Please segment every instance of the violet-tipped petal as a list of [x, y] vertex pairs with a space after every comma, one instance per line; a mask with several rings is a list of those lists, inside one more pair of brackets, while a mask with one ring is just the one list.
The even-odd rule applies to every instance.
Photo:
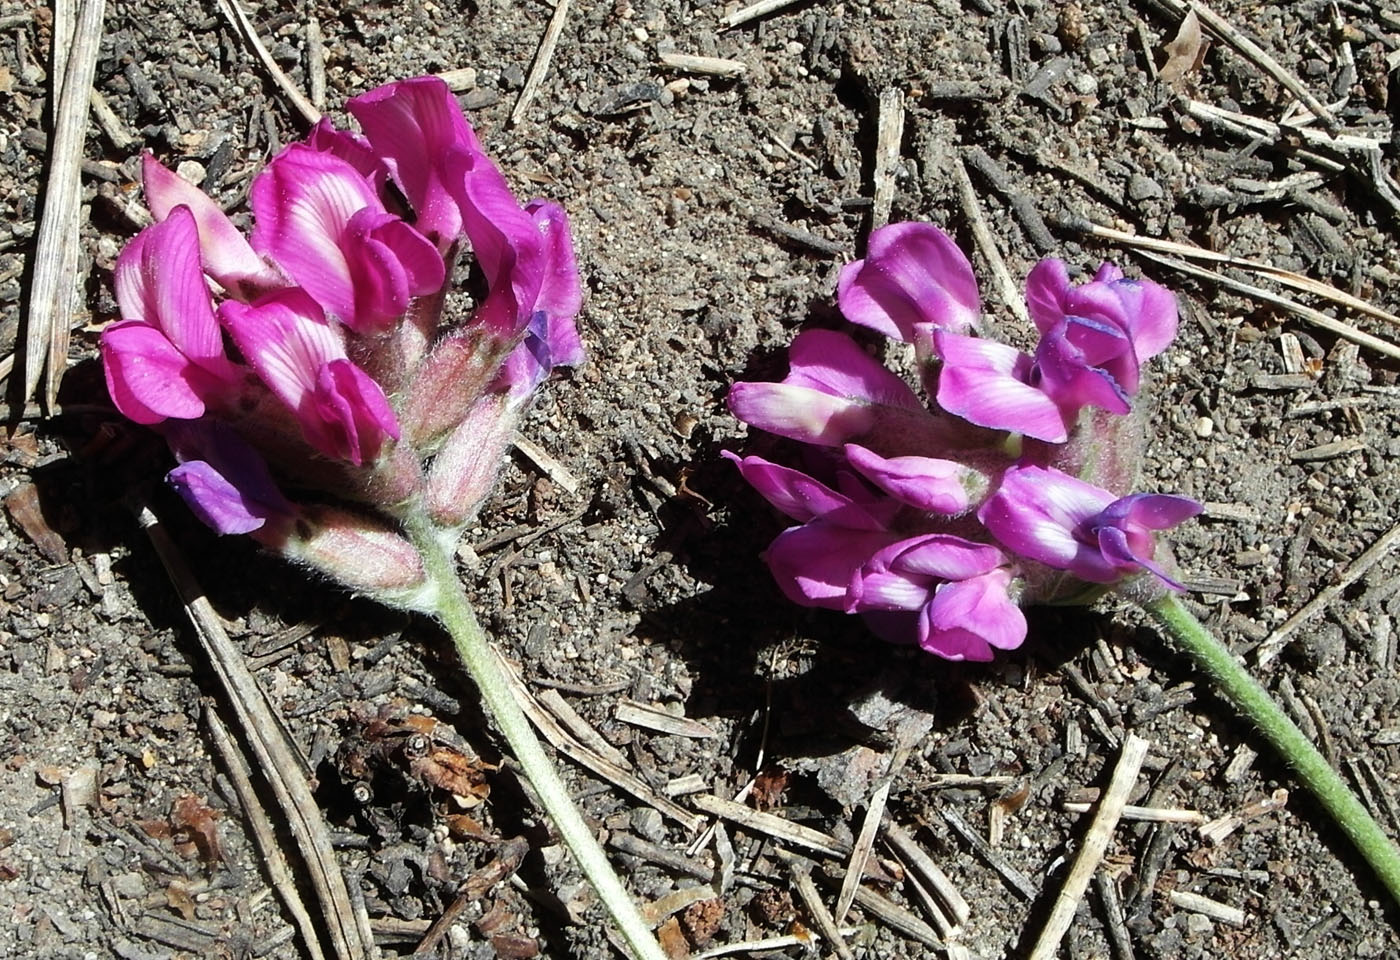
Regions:
[[927, 342], [929, 333], [936, 328], [962, 333], [974, 327], [980, 311], [980, 299], [970, 263], [952, 239], [932, 224], [912, 222], [887, 225], [870, 234], [866, 258], [843, 267], [838, 282], [838, 301], [843, 314], [851, 321], [905, 342]]
[[831, 331], [814, 330], [801, 333], [789, 348], [790, 374], [780, 383], [740, 382], [731, 387], [727, 402], [735, 417], [753, 426], [800, 441], [827, 446], [838, 446], [876, 431], [891, 408], [927, 416], [914, 392], [897, 376], [863, 351], [851, 338]]
[[1178, 325], [1178, 312], [1175, 297], [1169, 290], [1150, 280], [1125, 279], [1118, 267], [1104, 263], [1092, 281], [1075, 286], [1071, 284], [1065, 264], [1058, 259], [1046, 259], [1036, 265], [1027, 277], [1026, 292], [1029, 311], [1038, 329], [1044, 333], [1069, 316], [1104, 322], [1118, 327], [1131, 341], [1134, 355], [1139, 364], [1163, 351], [1175, 336]]
[[268, 387], [296, 415], [307, 441], [326, 455], [358, 465], [375, 459], [386, 437], [398, 438], [399, 428], [382, 389], [347, 358], [339, 331], [328, 322], [320, 306], [301, 288], [290, 288], [264, 296], [251, 305], [228, 301], [220, 306], [219, 318]]
[[1008, 469], [998, 490], [978, 512], [978, 517], [996, 539], [1011, 552], [1094, 583], [1112, 583], [1137, 572], [1151, 571], [1172, 586], [1178, 586], [1152, 562], [1156, 547], [1152, 532], [1173, 526], [1200, 512], [1200, 505], [1182, 496], [1138, 494], [1119, 499], [1105, 490], [1054, 469], [1031, 466]]
[[[728, 451], [721, 451], [721, 456], [734, 462], [747, 482], [774, 507], [794, 520], [803, 523], [855, 505], [852, 498], [831, 488], [803, 472], [771, 462], [758, 456], [740, 457]], [[872, 516], [867, 523], [854, 522], [849, 525], [862, 529], [876, 530], [883, 526]]]
[[247, 297], [285, 283], [280, 272], [261, 258], [238, 229], [213, 200], [201, 190], [164, 166], [148, 152], [142, 156], [142, 178], [146, 200], [156, 221], [166, 221], [176, 208], [185, 207], [190, 211], [197, 225], [197, 244], [204, 271], [233, 295]]
[[920, 456], [882, 457], [857, 444], [845, 444], [844, 451], [849, 462], [864, 477], [888, 495], [905, 504], [927, 512], [949, 516], [963, 514], [986, 490], [988, 482], [984, 475], [955, 461]]
[[1068, 437], [1068, 429], [1062, 410], [1051, 397], [1032, 383], [1033, 359], [1008, 345], [985, 339], [937, 331], [934, 335], [934, 349], [941, 361], [937, 376], [936, 402], [944, 410], [978, 426], [1018, 433], [1053, 443], [1063, 443]]
[[422, 77], [388, 84], [351, 99], [346, 106], [360, 124], [373, 147], [391, 165], [393, 177], [414, 210], [416, 228], [434, 240], [442, 251], [462, 234], [462, 218], [454, 185], [449, 182], [459, 171], [447, 158], [464, 153], [482, 153], [482, 146], [445, 82], [435, 77]]
[[1139, 384], [1139, 366], [1128, 337], [1115, 326], [1101, 321], [1077, 317], [1066, 317], [1043, 334], [1035, 355], [1036, 369], [1039, 375], [1038, 386], [1065, 411], [1076, 412], [1086, 406], [1095, 406], [1120, 415], [1129, 413], [1131, 406], [1129, 397], [1137, 391]]
[[201, 521], [221, 535], [250, 533], [268, 526], [281, 530], [296, 517], [297, 509], [280, 491], [260, 454], [227, 425], [214, 421], [171, 422], [162, 432], [180, 464], [167, 475], [167, 480]]
[[925, 534], [891, 543], [869, 556], [856, 572], [848, 585], [847, 611], [877, 610], [918, 610], [928, 602], [934, 588], [949, 581], [968, 579], [994, 569], [1006, 561], [1002, 552], [995, 547], [947, 534]]

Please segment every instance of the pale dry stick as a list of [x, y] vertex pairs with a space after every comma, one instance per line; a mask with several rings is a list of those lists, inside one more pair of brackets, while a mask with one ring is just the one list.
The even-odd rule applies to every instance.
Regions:
[[[1206, 823], [1206, 818], [1198, 811], [1180, 808], [1148, 807], [1128, 804], [1124, 806], [1121, 812], [1122, 819], [1132, 821], [1167, 823], [1178, 823], [1196, 825]], [[1080, 814], [1089, 812], [1093, 807], [1093, 803], [1083, 802], [1066, 802], [1061, 806], [1065, 812]]]
[[738, 803], [713, 794], [699, 794], [691, 797], [691, 802], [702, 811], [733, 822], [744, 828], [765, 834], [781, 841], [833, 857], [843, 857], [851, 852], [852, 844], [816, 830], [794, 823], [776, 815], [757, 811]]
[[1144, 258], [1168, 267], [1178, 272], [1197, 277], [1280, 308], [1315, 326], [1333, 333], [1342, 338], [1390, 357], [1400, 359], [1400, 346], [1365, 332], [1288, 298], [1257, 286], [1232, 279], [1220, 273], [1203, 269], [1170, 257], [1144, 252]]
[[[719, 945], [691, 955], [691, 960], [711, 960], [715, 958], [735, 954], [758, 955], [792, 946], [811, 946], [816, 936], [810, 933], [804, 933]], [[842, 936], [854, 936], [859, 932], [859, 928], [844, 928], [839, 931]]]
[[998, 788], [1008, 786], [1018, 778], [1008, 775], [977, 775], [948, 773], [948, 774], [931, 774], [923, 785], [929, 788], [936, 789], [957, 789], [982, 787], [989, 788]]
[[1028, 956], [1028, 960], [1049, 960], [1054, 957], [1065, 934], [1073, 922], [1075, 912], [1104, 856], [1127, 799], [1135, 785], [1149, 746], [1146, 740], [1130, 733], [1125, 736], [1119, 760], [1073, 864], [1056, 899], [1040, 936]]
[[528, 719], [555, 749], [574, 760], [603, 779], [651, 806], [691, 831], [697, 830], [702, 822], [700, 818], [666, 798], [658, 796], [639, 778], [589, 749], [571, 735], [545, 710], [524, 685], [514, 667], [499, 651], [493, 649], [512, 695]]
[[264, 694], [198, 584], [180, 558], [176, 548], [149, 507], [140, 506], [137, 520], [146, 532], [183, 603], [203, 649], [231, 703], [235, 715], [276, 798], [301, 853], [313, 889], [323, 911], [335, 955], [343, 960], [371, 960], [378, 955], [365, 911], [355, 909], [345, 879], [338, 866], [324, 819]]
[[837, 924], [843, 922], [863, 879], [867, 862], [872, 851], [884, 816], [888, 799], [895, 777], [903, 766], [908, 754], [908, 749], [900, 749], [891, 760], [890, 768], [872, 793], [867, 806], [867, 812], [856, 840], [839, 890], [834, 915]]
[[1178, 16], [1184, 16], [1189, 9], [1193, 9], [1201, 23], [1223, 41], [1272, 77], [1299, 100], [1331, 131], [1338, 130], [1338, 123], [1327, 108], [1289, 71], [1280, 64], [1269, 54], [1233, 26], [1224, 18], [1199, 0], [1191, 0], [1190, 4], [1177, 0], [1159, 0]]
[[661, 709], [629, 700], [623, 700], [618, 703], [615, 709], [614, 718], [620, 722], [665, 734], [695, 739], [711, 739], [717, 736], [715, 730], [700, 722], [689, 718], [674, 716]]
[[839, 960], [854, 960], [854, 955], [841, 933], [839, 926], [823, 901], [812, 879], [810, 863], [803, 858], [791, 854], [779, 847], [773, 850], [777, 858], [787, 865], [793, 877], [795, 886], [806, 910], [818, 931], [832, 946]]
[[938, 936], [945, 939], [957, 936], [960, 932], [960, 928], [952, 918], [948, 917], [932, 892], [912, 874], [906, 874], [903, 883], [914, 899], [922, 908], [931, 921]]
[[1383, 534], [1376, 542], [1353, 561], [1338, 575], [1336, 580], [1323, 589], [1311, 600], [1291, 616], [1260, 644], [1255, 653], [1256, 665], [1264, 666], [1274, 659], [1287, 643], [1292, 633], [1301, 625], [1325, 609], [1352, 584], [1388, 555], [1400, 540], [1400, 524], [1396, 524]]
[[723, 58], [686, 54], [669, 51], [658, 54], [658, 59], [664, 65], [683, 72], [728, 78], [739, 76], [747, 71], [747, 65], [741, 61]]
[[570, 0], [557, 0], [552, 14], [538, 48], [528, 76], [510, 116], [510, 123], [514, 126], [522, 121], [548, 71], [553, 54], [563, 28], [566, 21]]
[[309, 90], [311, 103], [317, 110], [325, 110], [327, 88], [324, 38], [318, 18], [313, 15], [308, 18], [305, 27], [307, 50], [307, 69], [309, 77]]
[[314, 924], [298, 891], [295, 878], [277, 841], [275, 832], [251, 780], [250, 772], [241, 751], [213, 708], [205, 707], [205, 719], [215, 745], [223, 761], [250, 827], [269, 879], [301, 934], [307, 952], [312, 960], [323, 960], [324, 956]]
[[871, 230], [877, 229], [888, 223], [895, 191], [895, 169], [898, 163], [903, 136], [905, 116], [904, 92], [895, 86], [880, 91], [878, 98], [876, 141], [873, 168], [873, 202], [871, 218]]
[[[871, 917], [882, 922], [899, 933], [936, 949], [944, 946], [936, 931], [911, 911], [874, 891], [863, 886], [857, 888], [855, 905]], [[840, 884], [840, 875], [823, 868], [817, 876], [834, 887]]]
[[973, 233], [974, 241], [978, 250], [991, 269], [1000, 297], [1004, 304], [1016, 317], [1024, 333], [1035, 329], [1028, 312], [1022, 292], [1018, 289], [996, 244], [995, 239], [986, 222], [980, 203], [961, 155], [954, 154], [951, 170], [961, 207]]
[[[66, 367], [71, 317], [79, 302], [80, 285], [77, 276], [81, 195], [81, 167], [87, 120], [104, 14], [104, 0], [84, 0], [78, 10], [63, 72], [54, 71], [52, 95], [57, 101], [45, 193], [45, 202], [36, 240], [23, 357], [24, 385], [21, 404], [34, 397], [40, 381], [44, 380], [43, 406], [52, 411]], [[55, 68], [60, 55], [55, 51]]]
[[515, 449], [537, 466], [548, 478], [571, 494], [576, 494], [580, 486], [580, 481], [562, 463], [533, 441], [523, 436], [516, 436], [512, 442]]
[[1243, 927], [1247, 921], [1247, 915], [1243, 909], [1216, 901], [1199, 894], [1181, 890], [1171, 890], [1168, 896], [1173, 905], [1189, 911], [1201, 914], [1219, 922], [1236, 927]]
[[314, 126], [322, 117], [321, 111], [293, 84], [273, 58], [259, 36], [256, 29], [236, 0], [217, 0], [218, 9], [230, 23], [246, 45], [252, 50], [274, 83], [308, 124]]
[[1007, 858], [988, 844], [966, 821], [961, 815], [951, 808], [944, 808], [941, 812], [944, 819], [948, 824], [992, 869], [998, 873], [1011, 889], [1030, 902], [1039, 897], [1040, 889], [1034, 880], [1010, 863]]
[[948, 877], [905, 829], [893, 821], [888, 821], [883, 825], [887, 840], [905, 862], [925, 879], [931, 889], [950, 911], [955, 922], [959, 927], [971, 917], [970, 906]]
[[1184, 100], [1183, 104], [1188, 115], [1203, 121], [1229, 123], [1251, 134], [1277, 141], [1291, 139], [1310, 145], [1339, 152], [1364, 154], [1381, 149], [1386, 142], [1382, 139], [1356, 134], [1338, 134], [1334, 136], [1302, 125], [1280, 123], [1196, 100]]
[[591, 750], [615, 764], [622, 769], [630, 769], [632, 764], [624, 754], [610, 743], [580, 715], [563, 697], [557, 689], [545, 688], [535, 698], [558, 719], [570, 733]]
[[1268, 277], [1285, 286], [1321, 297], [1349, 309], [1400, 327], [1400, 317], [1335, 287], [1294, 272], [1259, 261], [1251, 260], [1191, 245], [1158, 238], [1140, 236], [1077, 219], [1062, 223], [1065, 227], [1078, 233], [1135, 248], [1145, 249], [1213, 263]]
[[719, 22], [721, 29], [728, 29], [767, 15], [799, 2], [799, 0], [759, 0], [759, 1], [721, 18]]

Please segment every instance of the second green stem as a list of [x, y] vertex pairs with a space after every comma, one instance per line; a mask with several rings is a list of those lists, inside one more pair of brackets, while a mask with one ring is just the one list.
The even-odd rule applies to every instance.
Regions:
[[1254, 723], [1363, 855], [1396, 902], [1400, 904], [1400, 850], [1325, 758], [1267, 692], [1220, 640], [1204, 627], [1174, 596], [1169, 594], [1148, 603], [1143, 607], [1211, 679], [1216, 689]]

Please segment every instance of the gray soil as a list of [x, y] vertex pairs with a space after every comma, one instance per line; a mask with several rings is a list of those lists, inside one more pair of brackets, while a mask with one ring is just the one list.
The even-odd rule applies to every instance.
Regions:
[[[969, 901], [972, 915], [954, 941], [983, 959], [1024, 954], [1041, 928], [1088, 821], [1063, 805], [1106, 783], [1128, 732], [1153, 744], [1132, 801], [1244, 820], [1212, 843], [1193, 825], [1123, 823], [1060, 951], [1070, 957], [1400, 956], [1399, 914], [1359, 858], [1230, 706], [1128, 608], [1036, 612], [1025, 648], [990, 665], [955, 665], [874, 640], [857, 620], [787, 605], [758, 557], [782, 523], [718, 456], [720, 449], [784, 452], [728, 417], [722, 399], [734, 380], [781, 378], [786, 344], [807, 325], [841, 326], [831, 298], [838, 266], [859, 254], [870, 224], [879, 93], [900, 90], [908, 112], [894, 182], [893, 219], [929, 218], [974, 248], [953, 168], [961, 157], [1013, 278], [1047, 254], [1089, 271], [1108, 258], [1177, 289], [1184, 310], [1180, 341], [1154, 364], [1152, 436], [1141, 489], [1184, 492], [1212, 505], [1175, 540], [1198, 612], [1244, 655], [1392, 526], [1400, 497], [1400, 366], [1280, 310], [1084, 237], [1078, 219], [1268, 262], [1400, 311], [1397, 210], [1362, 155], [1300, 150], [1297, 136], [1240, 136], [1187, 115], [1186, 99], [1278, 121], [1293, 98], [1256, 65], [1217, 41], [1174, 87], [1156, 78], [1179, 19], [1158, 2], [807, 2], [722, 32], [723, 5], [700, 0], [573, 3], [546, 79], [521, 124], [507, 122], [549, 18], [546, 3], [249, 4], [248, 11], [276, 61], [306, 90], [309, 17], [323, 34], [328, 112], [343, 122], [343, 99], [393, 78], [469, 68], [459, 98], [521, 196], [546, 194], [569, 207], [585, 278], [587, 365], [548, 384], [523, 430], [580, 481], [572, 493], [518, 454], [507, 466], [462, 567], [485, 624], [537, 692], [553, 687], [658, 791], [683, 776], [729, 798], [759, 772], [766, 810], [848, 839], [902, 742], [911, 746], [891, 782], [886, 818], [907, 828]], [[0, 869], [0, 956], [33, 958], [309, 957], [270, 883], [204, 716], [232, 718], [169, 581], [129, 508], [137, 495], [151, 499], [306, 760], [344, 872], [363, 899], [384, 956], [406, 956], [477, 871], [524, 851], [513, 881], [479, 882], [434, 957], [612, 957], [602, 914], [507, 765], [485, 776], [491, 795], [470, 810], [375, 744], [371, 717], [433, 716], [497, 762], [503, 749], [438, 629], [314, 581], [237, 539], [215, 539], [162, 486], [164, 448], [109, 408], [95, 361], [98, 328], [114, 316], [109, 271], [133, 224], [135, 157], [147, 147], [238, 210], [252, 174], [305, 127], [213, 4], [139, 0], [109, 6], [95, 86], [132, 139], [118, 144], [94, 123], [86, 147], [82, 301], [59, 418], [15, 418], [0, 440]], [[1394, 832], [1400, 760], [1397, 560], [1384, 558], [1344, 591], [1260, 675]], [[1352, 1], [1274, 4], [1220, 1], [1215, 8], [1335, 109], [1344, 129], [1380, 141], [1379, 170], [1393, 170], [1386, 60], [1400, 50], [1400, 12]], [[50, 13], [10, 0], [0, 3], [0, 357], [13, 352], [27, 294], [47, 151]], [[680, 872], [660, 854], [614, 856], [640, 902], [708, 882], [711, 900], [661, 927], [675, 950], [780, 936], [815, 926], [786, 864], [763, 835], [733, 824]], [[683, 860], [694, 834], [561, 757], [583, 811], [612, 848], [640, 838]], [[847, 918], [855, 957], [943, 956], [857, 904]], [[627, 699], [700, 721], [713, 737], [667, 735], [616, 719]], [[688, 74], [660, 64], [666, 50], [735, 59], [747, 69], [734, 79]], [[885, 847], [867, 888], [924, 915]], [[1010, 336], [1025, 338], [977, 256], [986, 310]], [[949, 822], [959, 818], [1025, 881], [1015, 886]], [[1194, 911], [1188, 893], [1237, 909], [1235, 920]], [[1379, 320], [1334, 314], [1378, 336], [1396, 335]], [[370, 773], [356, 779], [346, 758], [366, 755]], [[950, 787], [948, 773], [1000, 779]]]

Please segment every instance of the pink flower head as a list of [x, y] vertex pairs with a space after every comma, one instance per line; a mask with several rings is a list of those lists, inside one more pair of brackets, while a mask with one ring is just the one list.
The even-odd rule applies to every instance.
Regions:
[[904, 620], [887, 616], [874, 618], [888, 635], [890, 628], [903, 625], [906, 638], [915, 639], [924, 650], [951, 660], [991, 660], [993, 649], [1013, 649], [1021, 645], [1026, 635], [1026, 619], [1008, 593], [1013, 574], [1006, 566], [1007, 559], [998, 548], [946, 534], [929, 534], [891, 544], [873, 555], [854, 575], [847, 593], [847, 612], [906, 612]]
[[187, 206], [179, 206], [168, 211], [168, 218], [143, 230], [119, 255], [114, 274], [115, 291], [123, 319], [104, 328], [101, 341], [103, 366], [110, 394], [119, 411], [137, 423], [154, 424], [167, 418], [194, 419], [204, 415], [207, 404], [230, 390], [242, 374], [227, 358], [200, 262], [200, 249], [196, 219]]
[[415, 214], [414, 226], [443, 250], [463, 234], [463, 214], [459, 206], [458, 185], [451, 181], [460, 174], [460, 157], [465, 154], [484, 155], [480, 142], [444, 81], [435, 77], [422, 77], [388, 84], [351, 99], [346, 106], [362, 126], [375, 152], [383, 158]]
[[404, 315], [412, 298], [436, 292], [443, 284], [446, 269], [438, 249], [420, 233], [384, 208], [373, 186], [346, 160], [303, 144], [291, 144], [255, 179], [249, 195], [255, 218], [253, 246], [272, 258], [332, 316], [360, 334], [384, 332]]
[[219, 309], [219, 317], [238, 347], [268, 387], [296, 417], [308, 442], [325, 455], [359, 465], [375, 460], [386, 438], [398, 439], [399, 431], [395, 415], [379, 385], [347, 358], [341, 333], [326, 318], [319, 304], [298, 287], [267, 294], [251, 305], [227, 300]]
[[970, 263], [955, 243], [941, 230], [928, 223], [908, 222], [887, 225], [870, 233], [867, 257], [843, 267], [838, 282], [838, 301], [843, 314], [850, 320], [893, 338], [926, 346], [934, 329], [963, 333], [975, 326], [980, 313], [980, 297]]
[[742, 421], [784, 437], [825, 446], [838, 446], [895, 430], [907, 429], [910, 420], [929, 419], [928, 412], [905, 382], [867, 354], [850, 337], [830, 331], [810, 330], [798, 335], [789, 349], [790, 372], [781, 383], [739, 382], [732, 387], [727, 400], [732, 413]]
[[1134, 494], [1120, 499], [1108, 491], [1051, 468], [1028, 466], [1008, 468], [997, 491], [979, 510], [978, 517], [996, 539], [1011, 552], [1093, 583], [1111, 583], [1147, 570], [1175, 589], [1184, 589], [1153, 561], [1155, 549], [1154, 531], [1169, 529], [1200, 513], [1202, 506], [1186, 497], [1158, 494]]

